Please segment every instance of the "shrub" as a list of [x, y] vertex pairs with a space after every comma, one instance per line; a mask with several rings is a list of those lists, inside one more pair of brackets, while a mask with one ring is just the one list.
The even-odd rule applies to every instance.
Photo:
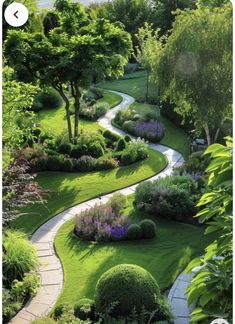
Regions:
[[130, 240], [137, 240], [142, 238], [142, 231], [141, 227], [137, 224], [131, 224], [128, 228], [127, 235], [127, 239]]
[[80, 158], [84, 153], [84, 152], [80, 145], [74, 145], [71, 150], [70, 156], [73, 158]]
[[110, 205], [113, 210], [116, 214], [121, 214], [119, 213], [123, 210], [127, 203], [127, 199], [126, 196], [120, 193], [116, 193], [112, 195], [110, 199], [109, 199], [107, 204]]
[[121, 157], [121, 161], [123, 165], [128, 165], [134, 163], [137, 159], [137, 152], [136, 148], [132, 147], [134, 148], [128, 146], [123, 152]]
[[98, 158], [104, 155], [104, 151], [102, 147], [99, 143], [94, 143], [95, 144], [91, 144], [89, 147], [88, 151], [89, 155], [95, 158]]
[[95, 96], [96, 101], [97, 100], [102, 98], [103, 96], [103, 92], [104, 92], [102, 88], [97, 87], [93, 86], [92, 87], [91, 85], [90, 90]]
[[68, 304], [61, 304], [55, 307], [53, 316], [55, 319], [59, 319], [61, 316], [69, 311], [70, 307]]
[[117, 168], [119, 165], [118, 161], [115, 159], [111, 157], [103, 157], [99, 158], [96, 162], [96, 170], [107, 170]]
[[97, 102], [97, 103], [93, 105], [93, 108], [95, 112], [95, 118], [97, 119], [106, 114], [106, 113], [109, 109], [109, 104], [106, 102]]
[[31, 109], [36, 112], [41, 110], [44, 109], [55, 109], [61, 106], [62, 104], [62, 99], [58, 92], [52, 88], [51, 88], [44, 92], [42, 92], [40, 93], [35, 96], [34, 102]]
[[141, 221], [140, 224], [139, 224], [142, 230], [143, 238], [150, 239], [150, 238], [154, 238], [156, 235], [156, 226], [154, 222], [148, 219], [145, 219]]
[[9, 284], [15, 279], [22, 280], [26, 273], [36, 269], [39, 263], [36, 250], [32, 243], [27, 239], [26, 235], [18, 231], [14, 231], [6, 230], [3, 234], [2, 243], [3, 241], [3, 251], [4, 251], [2, 259], [3, 267], [3, 272], [4, 280]]
[[68, 172], [69, 172], [73, 171], [75, 167], [74, 166], [73, 160], [69, 158], [68, 159], [64, 159], [63, 163], [62, 164], [62, 170]]
[[95, 308], [94, 301], [90, 299], [84, 298], [80, 300], [79, 299], [78, 303], [74, 305], [74, 315], [80, 319], [83, 320], [92, 319], [90, 320], [95, 320]]
[[41, 133], [42, 132], [40, 128], [36, 128], [32, 129], [32, 134], [34, 137], [37, 142]]
[[58, 147], [58, 152], [63, 154], [70, 155], [71, 153], [72, 148], [72, 144], [70, 143], [61, 143]]
[[38, 158], [36, 158], [31, 160], [30, 163], [30, 167], [31, 171], [35, 172], [46, 171], [47, 169], [47, 161], [48, 157], [46, 156]]
[[124, 139], [126, 143], [128, 143], [132, 141], [132, 137], [131, 139], [130, 134], [129, 136], [128, 134], [124, 136]]
[[16, 298], [12, 295], [10, 290], [3, 287], [2, 292], [2, 309], [3, 323], [8, 323], [22, 307], [22, 302], [15, 299]]
[[54, 155], [52, 156], [48, 156], [47, 158], [46, 167], [48, 171], [59, 171], [63, 169], [63, 166], [64, 160], [63, 156], [59, 155]]
[[82, 212], [76, 217], [75, 228], [75, 233], [80, 239], [84, 240], [93, 241], [91, 240], [100, 241], [109, 241], [111, 237], [112, 231], [117, 228], [122, 228], [126, 234], [127, 228], [127, 216], [120, 216], [116, 214], [110, 206], [106, 205], [96, 205], [96, 206], [86, 210]]
[[136, 150], [137, 152], [137, 160], [142, 160], [148, 157], [148, 147], [147, 143], [143, 140], [139, 138], [137, 140], [133, 140], [129, 143], [128, 148], [128, 150]]
[[152, 214], [162, 217], [179, 221], [187, 220], [194, 215], [196, 211], [195, 207], [197, 199], [200, 194], [200, 190], [198, 190], [198, 185], [196, 181], [188, 177], [182, 176], [168, 176], [170, 177], [161, 178], [157, 180], [153, 183], [143, 183], [138, 186], [136, 190], [135, 202], [137, 206], [137, 208], [146, 212]]
[[123, 125], [123, 129], [132, 134], [138, 137], [140, 137], [153, 142], [159, 142], [164, 136], [164, 129], [162, 124], [158, 121], [147, 121], [149, 122], [143, 121], [136, 121], [138, 122], [134, 122], [128, 123], [130, 122], [125, 122]]
[[85, 156], [83, 156], [77, 160], [75, 167], [78, 171], [84, 172], [89, 171], [93, 171], [95, 169], [96, 161], [93, 157], [83, 155]]
[[105, 130], [103, 134], [104, 137], [114, 142], [118, 141], [120, 139], [120, 135], [119, 135], [108, 130]]
[[123, 151], [124, 150], [126, 146], [126, 142], [125, 142], [124, 138], [120, 138], [117, 144], [117, 149], [116, 147], [117, 151]]
[[11, 292], [17, 299], [21, 300], [25, 300], [25, 299], [35, 295], [37, 291], [40, 286], [40, 279], [38, 275], [34, 273], [26, 273], [22, 281], [14, 280], [12, 285]]
[[157, 110], [152, 110], [145, 113], [144, 118], [145, 121], [154, 121], [159, 120], [160, 114], [158, 110], [156, 109]]
[[111, 311], [111, 317], [127, 316], [130, 315], [133, 311], [140, 312], [143, 307], [150, 312], [156, 310], [159, 316], [156, 320], [168, 320], [170, 312], [168, 308], [168, 313], [162, 312], [163, 308], [161, 303], [159, 303], [160, 298], [160, 290], [156, 281], [148, 271], [136, 265], [126, 264], [121, 264], [110, 269], [103, 274], [98, 281], [95, 291], [95, 308], [98, 313], [103, 313], [113, 305], [117, 305]]

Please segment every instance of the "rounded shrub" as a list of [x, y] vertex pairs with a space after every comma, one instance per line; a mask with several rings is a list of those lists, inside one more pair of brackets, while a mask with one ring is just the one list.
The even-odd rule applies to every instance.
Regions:
[[62, 144], [58, 146], [58, 152], [63, 154], [70, 155], [71, 153], [72, 148], [72, 144], [70, 143], [62, 143]]
[[123, 152], [121, 157], [121, 161], [123, 165], [128, 165], [135, 162], [137, 160], [138, 154], [136, 149], [135, 148], [131, 149], [130, 148], [126, 148]]
[[142, 233], [142, 228], [137, 224], [132, 224], [128, 227], [127, 234], [127, 239], [130, 240], [136, 240], [141, 239], [143, 234]]
[[101, 276], [96, 286], [95, 293], [95, 308], [98, 313], [104, 313], [109, 308], [115, 305], [111, 312], [111, 317], [123, 316], [127, 316], [131, 314], [133, 310], [139, 311], [144, 308], [150, 312], [154, 311], [158, 306], [156, 302], [156, 296], [160, 296], [160, 290], [156, 281], [148, 271], [136, 265], [128, 264], [121, 264], [110, 269]]
[[95, 308], [94, 301], [90, 299], [84, 298], [80, 300], [79, 299], [78, 303], [74, 305], [74, 315], [80, 319], [85, 321], [86, 320], [88, 319], [93, 320], [95, 319]]
[[116, 147], [117, 151], [123, 151], [126, 147], [126, 143], [124, 139], [125, 138], [120, 138], [117, 144], [117, 149]]
[[55, 109], [61, 106], [62, 102], [62, 99], [58, 92], [52, 88], [51, 88], [44, 92], [42, 92], [40, 93], [35, 96], [34, 102], [31, 109], [36, 112], [41, 110], [44, 109]]
[[139, 224], [142, 230], [143, 239], [144, 238], [149, 238], [147, 239], [154, 238], [156, 235], [156, 227], [155, 223], [151, 220], [147, 219], [145, 219], [141, 221], [140, 224]]
[[71, 150], [70, 156], [73, 158], [80, 158], [83, 154], [84, 156], [83, 151], [83, 150], [81, 146], [79, 145], [74, 145]]
[[125, 142], [128, 143], [132, 141], [132, 140], [131, 136], [127, 134], [127, 135], [124, 136]]
[[66, 313], [70, 310], [70, 306], [67, 304], [61, 304], [55, 307], [53, 316], [56, 320], [60, 318], [62, 315]]
[[36, 127], [38, 128], [34, 128], [32, 131], [33, 136], [37, 139], [35, 140], [38, 140], [41, 133], [42, 132], [40, 128]]
[[90, 145], [88, 149], [88, 154], [93, 157], [96, 158], [98, 158], [104, 155], [104, 151], [102, 147], [99, 143], [94, 143]]
[[111, 140], [112, 141], [118, 141], [120, 139], [120, 135], [119, 135], [108, 130], [105, 130], [103, 134], [104, 137]]
[[96, 170], [107, 170], [117, 168], [119, 165], [117, 160], [111, 157], [103, 157], [99, 158], [96, 162]]

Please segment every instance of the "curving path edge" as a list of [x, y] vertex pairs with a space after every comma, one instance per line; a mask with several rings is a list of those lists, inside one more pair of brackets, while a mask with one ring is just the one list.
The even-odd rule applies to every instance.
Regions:
[[[54, 246], [54, 240], [57, 233], [61, 226], [67, 221], [83, 210], [91, 207], [98, 203], [106, 203], [113, 193], [101, 196], [101, 200], [96, 198], [67, 209], [54, 217], [39, 227], [33, 235], [31, 239], [37, 250], [41, 265], [38, 270], [41, 280], [41, 286], [35, 297], [29, 300], [25, 306], [10, 322], [13, 324], [29, 324], [35, 319], [45, 316], [50, 312], [56, 301], [63, 287], [64, 278], [62, 265], [56, 254]], [[149, 147], [164, 154], [168, 160], [168, 165], [163, 171], [147, 180], [153, 181], [160, 177], [163, 177], [171, 174], [173, 169], [174, 168], [181, 165], [184, 161], [184, 160], [181, 154], [173, 149], [159, 144], [150, 143]], [[98, 120], [99, 124], [103, 127], [121, 135], [125, 135], [125, 132], [113, 126], [111, 122], [117, 112], [118, 111], [126, 108], [136, 100], [132, 96], [118, 92], [109, 90], [119, 95], [123, 98], [122, 102], [114, 108], [108, 111], [106, 115]], [[126, 195], [133, 194], [138, 184], [136, 184], [123, 189], [115, 191]], [[172, 304], [172, 308], [174, 312], [174, 307]]]

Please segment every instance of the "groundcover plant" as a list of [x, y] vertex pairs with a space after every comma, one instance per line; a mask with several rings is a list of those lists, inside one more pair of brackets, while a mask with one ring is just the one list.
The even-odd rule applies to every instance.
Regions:
[[232, 79], [232, 7], [229, 1], [200, 0], [196, 1], [116, 0], [84, 4], [70, 0], [41, 1], [31, 0], [18, 1], [28, 9], [28, 21], [19, 27], [12, 26], [12, 19], [23, 21], [21, 7], [9, 0], [4, 2], [2, 91], [3, 95], [2, 189], [3, 207], [3, 240], [2, 322], [15, 324], [82, 323], [90, 324], [209, 323], [218, 318], [232, 322]]

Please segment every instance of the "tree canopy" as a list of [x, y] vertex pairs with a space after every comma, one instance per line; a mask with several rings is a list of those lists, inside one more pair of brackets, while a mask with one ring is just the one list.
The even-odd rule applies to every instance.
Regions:
[[[68, 125], [69, 138], [74, 141], [78, 136], [78, 127], [80, 104], [84, 89], [88, 88], [91, 84], [100, 81], [106, 76], [113, 76], [117, 77], [122, 75], [131, 50], [131, 42], [129, 34], [122, 29], [119, 25], [111, 23], [103, 19], [89, 19], [83, 7], [80, 3], [74, 3], [70, 1], [61, 0], [57, 0], [55, 4], [59, 20], [59, 26], [52, 29], [47, 36], [41, 33], [30, 34], [24, 31], [13, 30], [9, 32], [5, 44], [5, 53], [10, 65], [12, 65], [19, 74], [23, 69], [33, 76], [34, 82], [38, 82], [42, 85], [51, 85], [59, 92], [65, 102], [66, 113]], [[72, 129], [69, 108], [70, 105], [69, 96], [74, 97], [75, 115], [74, 135], [72, 135]]]
[[221, 8], [211, 9], [204, 8], [190, 11], [178, 12], [172, 33], [169, 37], [164, 49], [156, 74], [164, 98], [168, 98], [177, 105], [177, 112], [184, 117], [189, 116], [193, 120], [195, 128], [198, 133], [204, 131], [209, 145], [217, 140], [220, 130], [227, 118], [231, 117], [232, 111], [232, 20], [232, 11], [229, 4]]

